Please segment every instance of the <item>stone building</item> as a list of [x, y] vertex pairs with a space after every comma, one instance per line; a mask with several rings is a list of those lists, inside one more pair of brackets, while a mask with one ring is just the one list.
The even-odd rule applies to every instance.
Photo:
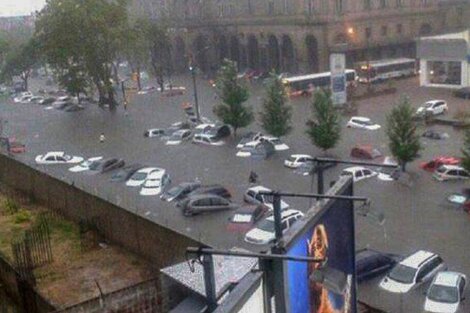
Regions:
[[346, 52], [349, 67], [356, 61], [368, 59], [372, 60], [390, 57], [415, 57], [415, 41], [418, 36], [444, 33], [465, 28], [470, 20], [470, 5], [469, 1], [443, 0], [135, 0], [136, 12], [140, 10], [155, 17], [164, 12], [168, 14], [172, 23], [173, 56], [175, 67], [181, 71], [187, 68], [188, 59], [192, 57], [200, 68], [206, 72], [216, 69], [222, 59], [227, 57], [238, 62], [240, 69], [248, 68], [264, 70], [275, 69], [280, 72], [307, 73], [328, 70], [328, 55], [333, 52]]

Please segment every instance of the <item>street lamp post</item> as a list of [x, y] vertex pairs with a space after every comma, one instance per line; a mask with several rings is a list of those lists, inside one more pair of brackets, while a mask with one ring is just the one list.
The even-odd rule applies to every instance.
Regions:
[[198, 99], [197, 87], [196, 80], [196, 67], [191, 65], [189, 68], [190, 71], [192, 76], [193, 86], [194, 95], [194, 99], [196, 110], [196, 118], [199, 123], [200, 120], [200, 113]]

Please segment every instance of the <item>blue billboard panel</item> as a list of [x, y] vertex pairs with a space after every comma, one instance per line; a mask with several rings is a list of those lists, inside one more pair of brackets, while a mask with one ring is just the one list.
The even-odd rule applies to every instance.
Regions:
[[289, 248], [287, 254], [293, 256], [306, 256], [326, 260], [321, 263], [309, 263], [289, 261], [285, 268], [285, 276], [288, 288], [287, 292], [288, 312], [295, 313], [356, 313], [356, 295], [354, 279], [355, 259], [353, 210], [351, 204], [345, 201], [336, 201], [328, 210], [322, 211], [313, 227], [297, 238]]

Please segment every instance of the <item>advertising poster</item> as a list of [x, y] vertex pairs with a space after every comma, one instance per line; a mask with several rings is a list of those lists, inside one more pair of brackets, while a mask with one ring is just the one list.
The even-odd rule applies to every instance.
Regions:
[[[285, 267], [287, 286], [287, 302], [291, 313], [356, 313], [356, 308], [354, 275], [355, 261], [353, 211], [351, 207], [343, 201], [336, 201], [319, 219], [315, 225], [299, 237], [290, 247], [287, 254], [294, 256], [307, 256], [327, 260], [323, 263], [310, 263], [289, 261]], [[324, 273], [325, 280], [321, 282], [310, 277], [318, 277], [317, 273]]]
[[346, 78], [345, 71], [346, 62], [344, 54], [331, 54], [330, 57], [331, 84], [332, 98], [333, 104], [337, 105], [341, 105], [346, 103], [347, 99]]

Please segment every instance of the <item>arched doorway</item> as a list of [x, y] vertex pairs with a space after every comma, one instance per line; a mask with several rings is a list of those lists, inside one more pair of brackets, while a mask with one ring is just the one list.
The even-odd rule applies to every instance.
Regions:
[[174, 45], [173, 44], [174, 50], [174, 58], [175, 70], [180, 73], [186, 71], [187, 69], [188, 62], [186, 54], [186, 49], [185, 44], [182, 38], [180, 37], [176, 37]]
[[279, 46], [277, 38], [273, 35], [268, 36], [268, 70], [274, 70], [279, 73], [280, 67], [280, 60]]
[[318, 49], [318, 43], [314, 35], [307, 35], [305, 39], [305, 41], [307, 52], [307, 59], [308, 63], [309, 71], [313, 73], [317, 73], [319, 70]]
[[248, 67], [252, 69], [258, 69], [259, 65], [259, 51], [258, 42], [255, 36], [251, 34], [248, 38], [248, 47], [247, 45], [248, 52], [247, 50], [248, 58]]
[[423, 36], [424, 35], [428, 35], [432, 33], [432, 28], [430, 24], [424, 23], [426, 24], [422, 24], [419, 31], [419, 35]]
[[238, 38], [235, 36], [231, 36], [230, 41], [230, 59], [233, 61], [237, 62], [239, 69], [240, 67], [240, 47]]
[[281, 48], [282, 62], [281, 60], [282, 66], [282, 71], [292, 73], [296, 70], [295, 65], [295, 55], [294, 46], [292, 41], [289, 36], [283, 34], [282, 39]]
[[207, 73], [209, 72], [209, 63], [207, 57], [209, 48], [209, 44], [208, 40], [204, 36], [200, 35], [194, 40], [193, 45], [192, 57], [195, 64], [196, 66], [204, 72]]

